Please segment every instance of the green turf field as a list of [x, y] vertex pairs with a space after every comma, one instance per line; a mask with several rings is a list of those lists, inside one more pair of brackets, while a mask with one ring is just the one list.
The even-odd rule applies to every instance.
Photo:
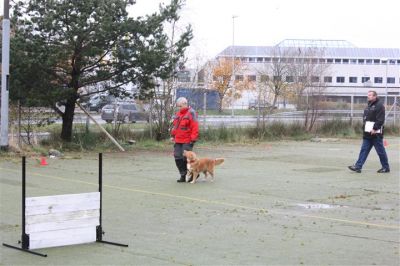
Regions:
[[[194, 148], [200, 157], [225, 157], [225, 163], [216, 169], [216, 180], [213, 184], [200, 179], [196, 185], [175, 183], [178, 177], [171, 151], [138, 151], [127, 153], [108, 153], [103, 155], [103, 218], [104, 240], [129, 244], [128, 248], [106, 245], [97, 243], [44, 249], [38, 251], [49, 255], [44, 258], [4, 247], [0, 247], [1, 265], [271, 265], [298, 264], [313, 265], [399, 265], [399, 160], [400, 138], [390, 138], [387, 149], [392, 172], [388, 174], [376, 174], [381, 165], [373, 149], [361, 174], [350, 172], [347, 167], [355, 162], [362, 140], [348, 140], [313, 142], [273, 142], [256, 145], [198, 146]], [[27, 197], [97, 191], [97, 175], [98, 169], [97, 154], [75, 154], [67, 154], [65, 159], [47, 159], [49, 166], [40, 166], [35, 158], [27, 158]], [[0, 158], [1, 211], [0, 226], [1, 241], [16, 246], [21, 234], [21, 167], [20, 158]]]

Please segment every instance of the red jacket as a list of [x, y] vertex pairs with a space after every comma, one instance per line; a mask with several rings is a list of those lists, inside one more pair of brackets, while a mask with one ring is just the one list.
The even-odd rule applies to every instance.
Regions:
[[175, 143], [188, 143], [192, 142], [197, 141], [199, 134], [199, 130], [197, 113], [191, 107], [187, 107], [182, 109], [175, 114], [173, 122], [173, 126], [171, 134], [175, 141]]

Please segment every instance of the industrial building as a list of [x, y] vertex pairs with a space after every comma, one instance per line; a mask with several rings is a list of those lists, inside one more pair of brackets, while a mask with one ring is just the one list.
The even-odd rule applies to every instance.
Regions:
[[[287, 39], [273, 46], [229, 46], [216, 56], [216, 59], [226, 58], [240, 60], [244, 66], [240, 72], [235, 73], [235, 80], [246, 78], [250, 80], [258, 81], [262, 78], [260, 74], [262, 69], [271, 69], [274, 63], [298, 64], [305, 63], [325, 65], [327, 70], [320, 76], [313, 77], [320, 85], [325, 87], [324, 92], [326, 99], [333, 101], [350, 101], [350, 97], [355, 102], [365, 102], [367, 91], [371, 89], [377, 91], [379, 96], [384, 98], [388, 105], [393, 104], [400, 94], [400, 48], [363, 48], [357, 47], [347, 41], [341, 40], [309, 40]], [[235, 102], [235, 106], [242, 106], [256, 96], [250, 92]], [[300, 77], [288, 75], [280, 78], [284, 82], [296, 82]], [[270, 73], [272, 79], [273, 73]]]

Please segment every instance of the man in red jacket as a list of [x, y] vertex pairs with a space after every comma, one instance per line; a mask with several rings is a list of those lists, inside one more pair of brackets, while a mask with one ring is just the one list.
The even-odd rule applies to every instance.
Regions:
[[187, 98], [181, 97], [176, 100], [176, 106], [180, 109], [173, 118], [173, 127], [171, 131], [172, 141], [174, 141], [174, 152], [175, 162], [177, 167], [180, 174], [180, 179], [177, 180], [177, 182], [186, 182], [187, 167], [187, 163], [186, 158], [182, 155], [184, 150], [192, 151], [194, 144], [198, 139], [199, 133], [198, 119], [197, 114], [194, 109], [188, 106]]

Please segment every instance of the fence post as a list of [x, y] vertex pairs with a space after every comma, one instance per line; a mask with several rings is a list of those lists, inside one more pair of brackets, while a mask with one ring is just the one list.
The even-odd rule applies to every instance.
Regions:
[[203, 105], [203, 128], [205, 131], [206, 127], [206, 119], [207, 103], [207, 90], [204, 90]]
[[352, 127], [353, 125], [353, 120], [354, 112], [353, 114], [354, 108], [354, 96], [352, 93], [351, 98], [351, 106], [350, 121]]

